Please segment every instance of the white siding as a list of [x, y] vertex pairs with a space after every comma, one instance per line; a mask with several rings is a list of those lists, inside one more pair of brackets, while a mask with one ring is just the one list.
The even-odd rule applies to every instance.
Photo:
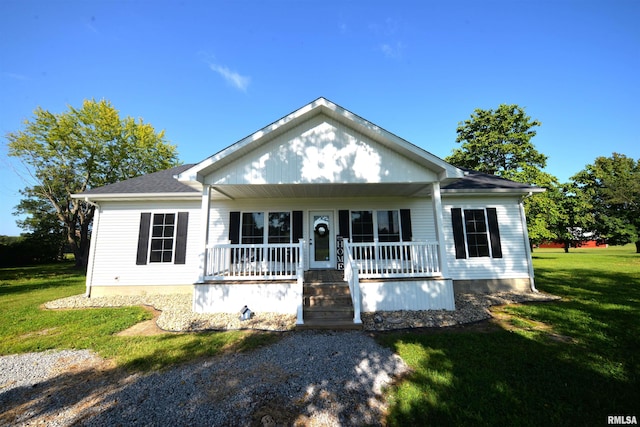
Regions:
[[[195, 283], [198, 279], [200, 259], [203, 251], [200, 234], [200, 202], [176, 201], [172, 202], [130, 202], [101, 202], [99, 224], [91, 245], [95, 245], [93, 264], [89, 270], [90, 274], [87, 278], [87, 283], [92, 286], [162, 285], [182, 285]], [[186, 264], [178, 265], [171, 263], [154, 263], [143, 265], [136, 265], [137, 247], [141, 212], [168, 213], [189, 212], [186, 254]]]
[[437, 180], [436, 175], [413, 161], [324, 115], [318, 115], [246, 154], [241, 159], [218, 169], [206, 178], [206, 183], [221, 185], [226, 184], [276, 184], [299, 183], [383, 183], [406, 182], [429, 182]]
[[[494, 279], [529, 278], [528, 263], [518, 202], [516, 198], [457, 198], [445, 197], [443, 201], [443, 217], [449, 274], [453, 280]], [[451, 214], [451, 208], [472, 209], [478, 209], [492, 207], [496, 208], [503, 256], [502, 258], [494, 258], [482, 257], [476, 258], [456, 259]]]
[[362, 307], [362, 312], [406, 310], [455, 310], [452, 280], [448, 279], [435, 280], [420, 279], [409, 281], [385, 281], [381, 282], [369, 281], [360, 284]]
[[200, 284], [195, 286], [193, 304], [194, 311], [200, 313], [213, 313], [218, 312], [239, 313], [241, 308], [246, 305], [254, 312], [271, 312], [289, 314], [295, 314], [302, 297], [299, 287], [296, 283], [269, 283], [265, 284]]

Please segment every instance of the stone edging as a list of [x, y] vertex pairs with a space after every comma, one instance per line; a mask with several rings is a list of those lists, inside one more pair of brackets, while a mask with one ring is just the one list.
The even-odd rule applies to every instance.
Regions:
[[[157, 321], [158, 326], [165, 331], [178, 332], [187, 332], [211, 330], [242, 330], [247, 329], [277, 331], [287, 331], [295, 328], [296, 315], [270, 313], [257, 313], [249, 320], [241, 321], [238, 314], [219, 313], [209, 314], [193, 313], [191, 306], [191, 295], [116, 296], [87, 298], [83, 295], [77, 295], [45, 303], [44, 307], [48, 309], [73, 309], [99, 307], [116, 307], [142, 305], [151, 306], [162, 312]], [[488, 309], [490, 306], [537, 301], [538, 302], [558, 300], [559, 297], [543, 293], [497, 293], [493, 294], [456, 294], [455, 299], [456, 311], [439, 310], [378, 312], [362, 314], [364, 330], [377, 331], [429, 327], [444, 327], [476, 322], [492, 317]]]

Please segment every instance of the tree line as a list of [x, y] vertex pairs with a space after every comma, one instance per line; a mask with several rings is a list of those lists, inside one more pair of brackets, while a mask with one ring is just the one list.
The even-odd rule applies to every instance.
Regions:
[[[25, 120], [23, 129], [6, 134], [9, 155], [18, 159], [26, 169], [29, 183], [21, 192], [23, 198], [14, 212], [25, 217], [17, 223], [26, 232], [18, 239], [0, 238], [0, 264], [42, 262], [61, 258], [65, 250], [73, 252], [77, 268], [86, 268], [95, 206], [87, 202], [71, 198], [72, 194], [179, 165], [177, 148], [167, 141], [163, 131], [156, 131], [152, 125], [129, 117], [123, 118], [109, 101], [84, 100], [80, 108], [69, 107], [66, 112], [55, 114], [37, 107], [31, 120]], [[564, 184], [545, 170], [547, 156], [537, 150], [532, 141], [540, 122], [527, 116], [525, 110], [517, 105], [502, 104], [495, 110], [476, 109], [468, 120], [458, 123], [456, 143], [461, 143], [445, 160], [454, 165], [545, 188], [545, 192], [525, 199], [529, 235], [532, 245], [547, 241], [562, 241], [568, 247], [587, 232], [610, 244], [619, 245], [634, 242], [640, 254], [640, 161], [615, 152], [609, 157], [598, 157]]]
[[495, 110], [476, 109], [470, 118], [458, 124], [456, 142], [461, 144], [446, 160], [452, 164], [524, 183], [532, 184], [547, 190], [525, 200], [529, 236], [532, 246], [547, 241], [564, 242], [565, 250], [585, 239], [585, 235], [612, 245], [635, 243], [636, 252], [640, 254], [640, 161], [615, 152], [608, 157], [600, 156], [564, 183], [545, 171], [547, 156], [537, 150], [532, 141], [541, 122], [531, 119], [519, 105], [502, 104]]

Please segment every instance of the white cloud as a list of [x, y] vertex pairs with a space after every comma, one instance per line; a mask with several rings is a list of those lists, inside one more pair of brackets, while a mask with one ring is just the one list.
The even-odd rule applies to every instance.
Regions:
[[249, 76], [243, 76], [238, 73], [227, 68], [227, 67], [211, 63], [210, 62], [209, 66], [211, 70], [217, 73], [225, 79], [229, 83], [233, 86], [242, 91], [246, 92], [251, 80]]
[[401, 42], [397, 42], [393, 45], [388, 43], [384, 43], [380, 45], [380, 49], [387, 58], [397, 59], [402, 57], [402, 55], [405, 45]]
[[8, 78], [16, 80], [20, 80], [24, 81], [25, 80], [29, 80], [29, 79], [26, 75], [8, 72], [2, 72], [2, 75]]

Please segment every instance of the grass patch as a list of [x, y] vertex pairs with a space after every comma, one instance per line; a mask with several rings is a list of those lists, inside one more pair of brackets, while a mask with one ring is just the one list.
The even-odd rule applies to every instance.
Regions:
[[456, 332], [434, 334], [416, 333], [396, 333], [380, 335], [381, 342], [395, 350], [415, 371], [389, 393], [391, 403], [389, 425], [582, 425], [605, 424], [609, 415], [640, 415], [640, 259], [633, 244], [625, 247], [575, 250], [567, 254], [559, 250], [537, 250], [533, 253], [537, 287], [541, 290], [564, 297], [561, 301], [494, 308], [498, 327], [488, 333]]
[[217, 355], [229, 351], [244, 351], [275, 341], [278, 335], [265, 333], [261, 334], [243, 331], [172, 334], [142, 337], [121, 337], [113, 335], [153, 316], [141, 307], [105, 308], [74, 310], [48, 310], [40, 308], [43, 303], [56, 299], [84, 293], [85, 277], [74, 269], [71, 262], [33, 267], [0, 269], [0, 355], [42, 351], [50, 349], [93, 349], [103, 357], [114, 359], [119, 366], [137, 370], [161, 369], [179, 363], [201, 357]]

